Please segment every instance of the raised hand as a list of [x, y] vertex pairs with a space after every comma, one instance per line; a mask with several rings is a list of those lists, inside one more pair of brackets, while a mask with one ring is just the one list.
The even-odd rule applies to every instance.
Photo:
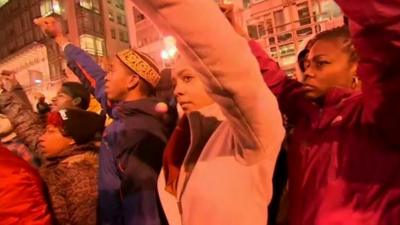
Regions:
[[55, 38], [61, 36], [63, 36], [61, 24], [53, 17], [40, 17], [42, 18], [37, 18], [33, 20], [34, 24], [40, 27], [43, 32], [49, 37], [51, 38]]
[[61, 47], [68, 43], [68, 42], [67, 38], [63, 35], [62, 26], [61, 24], [56, 18], [52, 17], [40, 17], [42, 18], [37, 18], [33, 20], [34, 24], [40, 27], [43, 32], [49, 37], [55, 40], [57, 44]]
[[3, 90], [7, 91], [11, 91], [12, 90], [17, 86], [18, 86], [19, 82], [16, 80], [15, 76], [15, 72], [13, 71], [4, 70], [1, 72], [0, 81], [0, 86]]

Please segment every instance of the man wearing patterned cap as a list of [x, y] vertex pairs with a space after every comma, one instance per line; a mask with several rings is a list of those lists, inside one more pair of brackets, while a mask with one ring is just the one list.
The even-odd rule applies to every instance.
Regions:
[[[64, 52], [69, 67], [92, 92], [101, 104], [114, 120], [112, 124], [106, 128], [103, 138], [100, 153], [99, 181], [100, 219], [100, 224], [107, 225], [127, 225], [131, 224], [152, 225], [166, 224], [158, 199], [156, 188], [157, 176], [161, 168], [163, 151], [168, 135], [168, 131], [159, 114], [155, 109], [159, 101], [154, 95], [154, 91], [160, 79], [159, 69], [154, 61], [144, 53], [132, 49], [128, 49], [120, 52], [112, 59], [110, 71], [107, 73], [100, 68], [87, 53], [72, 44], [63, 36], [60, 24], [53, 17], [47, 17], [34, 20], [49, 37], [54, 39]], [[86, 124], [82, 124], [83, 130]]]

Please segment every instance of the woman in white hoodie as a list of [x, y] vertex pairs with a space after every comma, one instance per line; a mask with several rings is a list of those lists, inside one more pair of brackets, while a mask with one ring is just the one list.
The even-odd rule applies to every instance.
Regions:
[[[281, 117], [275, 97], [268, 89], [263, 81], [258, 65], [249, 48], [246, 40], [237, 34], [221, 12], [213, 0], [132, 0], [165, 34], [172, 34], [177, 40], [178, 47], [183, 56], [173, 69], [173, 75], [176, 81], [175, 93], [179, 102], [188, 113], [181, 120], [168, 143], [164, 158], [164, 166], [159, 178], [159, 191], [162, 204], [170, 224], [197, 225], [265, 225], [267, 221], [267, 207], [272, 195], [272, 176], [275, 163], [284, 135], [284, 130]], [[206, 97], [206, 92], [211, 98]]]

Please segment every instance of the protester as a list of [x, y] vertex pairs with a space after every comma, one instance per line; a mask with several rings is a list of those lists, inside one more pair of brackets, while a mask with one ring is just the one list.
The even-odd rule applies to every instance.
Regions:
[[104, 118], [95, 113], [77, 109], [64, 109], [57, 112], [51, 112], [48, 117], [46, 129], [44, 133], [40, 138], [38, 146], [45, 159], [44, 164], [40, 169], [40, 173], [46, 183], [48, 188], [52, 206], [57, 224], [96, 225], [97, 221], [98, 192], [97, 187], [98, 175], [98, 147], [93, 143], [97, 135], [101, 135], [104, 127]]
[[68, 42], [61, 32], [60, 24], [52, 17], [36, 19], [35, 21], [49, 37], [54, 39], [64, 52], [70, 69], [77, 75], [85, 86], [89, 87], [102, 106], [115, 120], [106, 128], [100, 151], [99, 186], [101, 224], [139, 224], [146, 225], [165, 224], [162, 211], [159, 205], [156, 187], [157, 176], [160, 170], [162, 162], [162, 155], [168, 135], [168, 130], [155, 109], [160, 100], [154, 97], [154, 90], [160, 79], [159, 69], [152, 59], [143, 53], [132, 49], [127, 49], [117, 53], [112, 62], [110, 71], [107, 75], [92, 59], [87, 53]]
[[88, 109], [90, 102], [90, 92], [81, 84], [77, 82], [64, 82], [54, 98], [52, 100], [51, 110], [54, 111], [58, 111], [65, 108], [77, 108], [85, 110]]
[[378, 4], [374, 1], [349, 1], [337, 0], [350, 21], [351, 35], [345, 26], [324, 32], [316, 36], [304, 64], [304, 83], [302, 84], [288, 79], [273, 60], [267, 57], [264, 51], [257, 45], [252, 45], [253, 52], [257, 57], [264, 72], [264, 78], [272, 90], [277, 96], [282, 112], [287, 115], [290, 123], [294, 125], [294, 132], [289, 138], [289, 223], [294, 225], [327, 224], [336, 224], [357, 225], [366, 224], [377, 225], [400, 224], [400, 207], [398, 203], [400, 199], [400, 157], [397, 127], [399, 110], [395, 103], [400, 91], [398, 57], [400, 53], [399, 33], [400, 23], [396, 16], [400, 8], [400, 1], [382, 1]]
[[[37, 146], [38, 139], [41, 133], [39, 130], [43, 131], [47, 118], [47, 114], [39, 114], [40, 121], [42, 121], [42, 124], [38, 123], [37, 118], [32, 111], [31, 105], [24, 90], [15, 77], [15, 73], [7, 70], [7, 77], [2, 77], [3, 87], [4, 95], [0, 96], [0, 112], [3, 112], [9, 118], [11, 118], [11, 122], [14, 128], [14, 132], [17, 136], [18, 139], [28, 146], [31, 151], [35, 151]], [[90, 92], [85, 89], [82, 84], [75, 82], [64, 82], [57, 94], [52, 100], [53, 103], [51, 107], [52, 111], [58, 111], [65, 108], [71, 108], [87, 110], [90, 103]], [[40, 93], [39, 97], [44, 96]]]
[[50, 105], [46, 102], [45, 97], [46, 96], [40, 96], [38, 99], [38, 103], [36, 105], [37, 110], [40, 116], [41, 115], [46, 115], [51, 110]]
[[[4, 114], [10, 121], [13, 127], [13, 130], [17, 136], [17, 138], [25, 144], [31, 152], [38, 153], [37, 149], [37, 145], [38, 139], [41, 134], [43, 130], [43, 123], [40, 119], [38, 115], [33, 110], [31, 105], [25, 101], [21, 101], [21, 99], [14, 89], [12, 85], [8, 85], [7, 84], [8, 88], [2, 90], [3, 94], [0, 94], [0, 113]], [[22, 91], [21, 95], [26, 97], [26, 94]], [[16, 79], [13, 78], [7, 81], [13, 81]], [[19, 83], [12, 82], [11, 83], [17, 84]]]
[[44, 129], [41, 122], [36, 114], [21, 101], [19, 101], [13, 92], [7, 91], [0, 94], [0, 110], [9, 116], [10, 120], [15, 126], [15, 131], [20, 139], [21, 139], [30, 147], [32, 151], [41, 155], [44, 160], [40, 168], [40, 173], [47, 185], [51, 201], [51, 208], [54, 213], [57, 224], [97, 224], [97, 214], [98, 190], [97, 192], [98, 148], [94, 143], [102, 133], [104, 126], [104, 117], [97, 114], [79, 109], [65, 109], [55, 112], [50, 112], [49, 115], [46, 128]]
[[51, 217], [45, 197], [44, 187], [37, 171], [30, 167], [28, 163], [11, 153], [11, 151], [0, 145], [0, 218], [1, 224], [12, 225], [26, 224], [33, 225], [51, 225], [52, 223]]
[[[219, 224], [267, 225], [267, 207], [272, 195], [272, 175], [276, 160], [284, 134], [282, 120], [275, 98], [264, 83], [256, 61], [252, 55], [245, 39], [236, 34], [217, 6], [214, 1], [158, 1], [133, 1], [162, 31], [175, 36], [182, 56], [173, 69], [173, 75], [176, 80], [175, 94], [183, 109], [187, 112], [187, 116], [182, 118], [178, 127], [173, 134], [167, 146], [164, 158], [164, 166], [159, 179], [159, 190], [161, 199], [170, 224]], [[206, 36], [212, 33], [212, 39]]]
[[46, 101], [46, 100], [45, 96], [41, 93], [39, 93], [39, 95], [37, 99], [36, 108], [38, 114], [42, 122], [45, 122], [47, 117], [48, 112], [52, 111], [50, 106]]

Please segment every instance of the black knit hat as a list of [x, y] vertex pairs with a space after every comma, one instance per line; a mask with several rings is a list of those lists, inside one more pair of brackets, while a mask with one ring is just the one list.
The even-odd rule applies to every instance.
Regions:
[[78, 144], [84, 144], [93, 141], [98, 140], [98, 137], [102, 135], [104, 128], [105, 117], [99, 115], [95, 113], [78, 109], [64, 109], [57, 112], [53, 112], [49, 113], [47, 123], [53, 125], [62, 129], [65, 136], [71, 137]]
[[85, 110], [89, 107], [90, 99], [90, 93], [81, 83], [75, 82], [65, 82], [62, 84], [61, 91], [62, 92], [72, 97], [73, 99], [80, 98], [81, 101], [80, 102], [78, 105], [78, 107], [84, 110]]

